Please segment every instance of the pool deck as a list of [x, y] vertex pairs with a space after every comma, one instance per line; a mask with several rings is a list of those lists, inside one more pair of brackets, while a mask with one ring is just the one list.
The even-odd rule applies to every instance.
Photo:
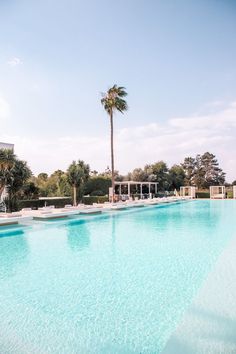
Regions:
[[150, 206], [166, 204], [170, 204], [188, 201], [190, 200], [189, 198], [175, 197], [162, 198], [164, 199], [156, 198], [150, 200], [129, 202], [127, 203], [123, 202], [115, 203], [99, 204], [88, 206], [84, 205], [75, 207], [63, 208], [48, 207], [40, 208], [37, 210], [28, 209], [26, 210], [22, 209], [19, 213], [4, 213], [0, 214], [0, 226], [9, 226], [23, 222], [27, 220], [32, 220], [43, 221], [55, 219], [60, 219], [67, 218], [71, 216], [80, 215], [91, 215], [99, 214], [104, 212], [113, 211], [119, 211], [128, 209], [133, 207]]
[[236, 235], [228, 245], [219, 258], [213, 270], [208, 276], [198, 294], [190, 307], [185, 314], [180, 324], [169, 340], [162, 354], [236, 354]]

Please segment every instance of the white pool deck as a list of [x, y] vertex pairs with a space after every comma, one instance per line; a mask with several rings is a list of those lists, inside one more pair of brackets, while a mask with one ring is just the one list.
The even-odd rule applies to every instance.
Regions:
[[236, 235], [228, 245], [219, 258], [215, 266], [205, 281], [199, 292], [174, 333], [173, 333], [162, 354], [236, 354]]

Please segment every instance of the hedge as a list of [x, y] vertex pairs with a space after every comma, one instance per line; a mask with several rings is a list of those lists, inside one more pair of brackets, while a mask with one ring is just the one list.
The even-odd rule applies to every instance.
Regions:
[[232, 199], [233, 197], [233, 191], [226, 191], [227, 195], [228, 200], [229, 199]]
[[94, 203], [103, 203], [108, 201], [108, 196], [84, 196], [82, 200], [83, 203], [87, 205], [92, 205]]
[[[20, 210], [24, 208], [28, 208], [37, 209], [45, 206], [45, 200], [33, 199], [29, 200], [18, 200], [17, 203], [17, 209]], [[107, 201], [108, 201], [108, 196], [84, 196], [82, 200], [83, 203], [88, 205], [92, 205], [94, 203], [103, 203]], [[46, 205], [48, 206], [53, 205], [57, 208], [62, 208], [67, 204], [73, 204], [73, 203], [72, 199], [68, 197], [69, 198], [63, 199], [51, 199], [46, 201]]]
[[[19, 200], [17, 204], [17, 205], [20, 211], [23, 208], [28, 208], [37, 209], [45, 206], [45, 200], [33, 199], [31, 200]], [[46, 206], [55, 205], [56, 208], [61, 208], [65, 206], [67, 204], [72, 204], [72, 199], [68, 197], [69, 198], [63, 199], [51, 199], [46, 201]]]
[[206, 199], [210, 198], [210, 193], [208, 192], [196, 192], [196, 198], [208, 198]]

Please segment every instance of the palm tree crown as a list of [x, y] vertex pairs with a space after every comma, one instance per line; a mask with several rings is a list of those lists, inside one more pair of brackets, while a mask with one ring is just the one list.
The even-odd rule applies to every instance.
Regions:
[[11, 149], [0, 149], [0, 170], [7, 170], [13, 167], [16, 157], [14, 153]]
[[16, 157], [14, 153], [11, 149], [0, 149], [0, 201], [4, 189], [11, 176], [11, 171], [15, 163]]
[[122, 98], [126, 96], [127, 96], [127, 92], [126, 92], [124, 87], [119, 87], [115, 84], [114, 86], [109, 89], [108, 89], [107, 93], [102, 94], [103, 98], [101, 100], [102, 105], [103, 105], [106, 112], [110, 115], [116, 110], [123, 114], [128, 108], [127, 102]]

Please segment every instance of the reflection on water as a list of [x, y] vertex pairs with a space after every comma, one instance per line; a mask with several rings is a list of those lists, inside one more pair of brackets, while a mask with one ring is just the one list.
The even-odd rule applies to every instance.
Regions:
[[22, 235], [25, 233], [26, 227], [27, 229], [31, 228], [29, 226], [17, 225], [11, 225], [13, 226], [8, 226], [5, 230], [5, 227], [1, 228], [0, 229], [0, 239], [6, 237]]
[[19, 266], [23, 265], [27, 261], [29, 253], [29, 247], [27, 241], [25, 237], [25, 233], [23, 229], [13, 230], [13, 229], [4, 233], [0, 233], [0, 278], [5, 277], [12, 276], [16, 274]]
[[111, 229], [111, 248], [113, 257], [115, 257], [116, 251], [116, 217], [112, 216]]
[[89, 231], [86, 225], [86, 222], [79, 222], [81, 223], [70, 224], [67, 229], [67, 241], [69, 246], [72, 251], [81, 251], [88, 247], [89, 247], [90, 243]]

